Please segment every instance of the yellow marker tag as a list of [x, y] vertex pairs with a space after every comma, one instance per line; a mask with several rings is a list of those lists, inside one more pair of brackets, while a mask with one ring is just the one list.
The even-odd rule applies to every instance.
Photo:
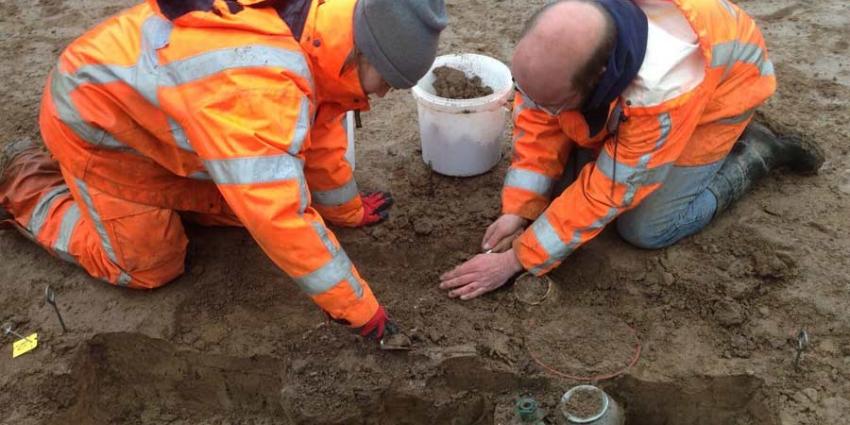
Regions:
[[13, 352], [12, 357], [15, 358], [26, 353], [31, 351], [37, 347], [38, 343], [38, 337], [37, 333], [33, 333], [25, 339], [14, 342], [13, 347]]

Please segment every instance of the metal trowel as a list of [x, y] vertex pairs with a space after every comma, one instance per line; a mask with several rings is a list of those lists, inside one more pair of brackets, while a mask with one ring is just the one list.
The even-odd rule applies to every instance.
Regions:
[[388, 335], [381, 339], [380, 343], [380, 347], [382, 350], [393, 351], [409, 351], [412, 347], [412, 343], [409, 337], [403, 334], [399, 333], [398, 334]]
[[400, 331], [394, 323], [389, 322], [385, 330], [383, 338], [380, 341], [380, 349], [388, 351], [409, 351], [412, 347], [412, 343], [409, 337]]

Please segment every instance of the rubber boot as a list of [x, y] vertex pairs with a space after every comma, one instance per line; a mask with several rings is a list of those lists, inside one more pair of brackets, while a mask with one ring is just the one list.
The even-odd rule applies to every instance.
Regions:
[[4, 228], [11, 224], [12, 217], [5, 208], [1, 205], [0, 206], [0, 228]]
[[708, 188], [715, 196], [717, 200], [716, 216], [745, 194], [754, 183], [776, 168], [787, 167], [798, 174], [816, 174], [824, 162], [824, 154], [819, 145], [796, 136], [778, 136], [761, 124], [752, 122], [748, 126], [729, 154]]
[[0, 184], [6, 179], [6, 170], [13, 160], [22, 153], [34, 149], [40, 149], [41, 147], [29, 138], [24, 138], [5, 144], [0, 151]]
[[[9, 176], [7, 176], [7, 170], [15, 158], [26, 151], [34, 149], [41, 149], [38, 145], [29, 138], [25, 138], [4, 145], [0, 151], [0, 187]], [[5, 227], [4, 224], [9, 224], [12, 219], [11, 215], [0, 202], [0, 227]]]

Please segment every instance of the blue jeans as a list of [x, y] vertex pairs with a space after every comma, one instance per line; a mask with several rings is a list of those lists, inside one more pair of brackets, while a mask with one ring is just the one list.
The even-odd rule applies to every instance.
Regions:
[[[707, 188], [722, 164], [723, 160], [703, 166], [685, 167], [672, 167], [662, 187], [651, 194], [636, 207], [622, 214], [617, 221], [617, 229], [622, 238], [635, 246], [648, 249], [656, 249], [669, 246], [686, 237], [696, 233], [705, 227], [712, 219], [717, 207], [717, 199]], [[575, 179], [578, 171], [586, 164], [595, 160], [591, 151], [580, 149], [575, 151], [568, 163], [558, 193]]]

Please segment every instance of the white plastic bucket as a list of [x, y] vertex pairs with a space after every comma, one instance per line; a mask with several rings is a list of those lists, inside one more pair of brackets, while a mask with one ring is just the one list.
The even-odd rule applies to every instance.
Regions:
[[417, 102], [420, 133], [423, 160], [437, 173], [452, 176], [471, 176], [484, 173], [497, 164], [501, 156], [501, 139], [508, 112], [506, 105], [513, 90], [512, 78], [509, 68], [501, 62], [491, 57], [475, 54], [456, 54], [437, 57], [431, 69], [445, 65], [461, 70], [469, 77], [479, 76], [483, 84], [492, 88], [494, 93], [488, 96], [471, 99], [450, 99], [437, 96], [433, 87], [435, 77], [430, 70], [412, 89], [412, 93]]

